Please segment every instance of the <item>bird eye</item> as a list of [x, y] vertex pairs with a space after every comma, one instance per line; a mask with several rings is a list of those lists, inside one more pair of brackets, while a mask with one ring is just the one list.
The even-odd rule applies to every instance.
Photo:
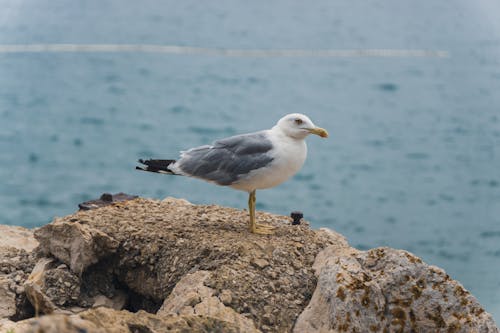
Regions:
[[299, 118], [297, 118], [296, 120], [295, 118], [295, 122], [297, 125], [301, 125], [303, 122], [303, 120]]

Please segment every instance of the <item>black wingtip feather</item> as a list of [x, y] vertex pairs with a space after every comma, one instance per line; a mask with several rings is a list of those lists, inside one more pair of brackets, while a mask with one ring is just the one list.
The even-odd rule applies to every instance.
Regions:
[[175, 174], [167, 167], [171, 164], [177, 162], [174, 160], [167, 160], [151, 159], [147, 160], [139, 159], [138, 162], [146, 166], [145, 167], [137, 166], [136, 165], [136, 170], [137, 170], [160, 173], [164, 173]]

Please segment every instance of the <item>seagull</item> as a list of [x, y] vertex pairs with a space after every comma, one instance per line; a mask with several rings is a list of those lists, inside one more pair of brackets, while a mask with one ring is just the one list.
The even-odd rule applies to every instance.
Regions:
[[248, 192], [249, 224], [249, 229], [251, 233], [267, 235], [273, 233], [274, 226], [256, 223], [255, 216], [256, 190], [271, 188], [281, 184], [299, 171], [304, 164], [307, 154], [307, 147], [305, 139], [309, 134], [314, 134], [324, 138], [328, 138], [328, 133], [325, 129], [318, 127], [306, 116], [302, 114], [294, 113], [283, 116], [272, 129], [228, 137], [216, 141], [209, 145], [205, 145], [182, 151], [179, 160], [151, 159], [137, 161], [143, 166], [136, 166], [137, 170], [166, 174], [187, 176], [201, 179], [222, 186], [227, 186], [234, 189]]

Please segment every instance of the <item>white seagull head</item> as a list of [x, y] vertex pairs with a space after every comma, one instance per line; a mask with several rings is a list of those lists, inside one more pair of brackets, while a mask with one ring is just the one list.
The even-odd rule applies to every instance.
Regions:
[[279, 120], [276, 126], [283, 131], [286, 135], [296, 139], [303, 139], [310, 134], [314, 134], [324, 138], [328, 138], [328, 133], [325, 129], [315, 126], [313, 122], [310, 119], [310, 118], [302, 114], [297, 113], [293, 113], [285, 116]]

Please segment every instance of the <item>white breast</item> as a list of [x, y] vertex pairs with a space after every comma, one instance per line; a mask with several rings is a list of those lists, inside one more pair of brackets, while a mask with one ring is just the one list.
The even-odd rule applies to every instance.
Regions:
[[299, 171], [304, 164], [307, 154], [307, 146], [303, 139], [298, 140], [285, 135], [280, 132], [272, 130], [268, 132], [274, 147], [269, 153], [273, 156], [273, 160], [268, 166], [252, 171], [247, 175], [231, 186], [236, 189], [248, 191], [270, 188], [278, 185], [287, 180]]

